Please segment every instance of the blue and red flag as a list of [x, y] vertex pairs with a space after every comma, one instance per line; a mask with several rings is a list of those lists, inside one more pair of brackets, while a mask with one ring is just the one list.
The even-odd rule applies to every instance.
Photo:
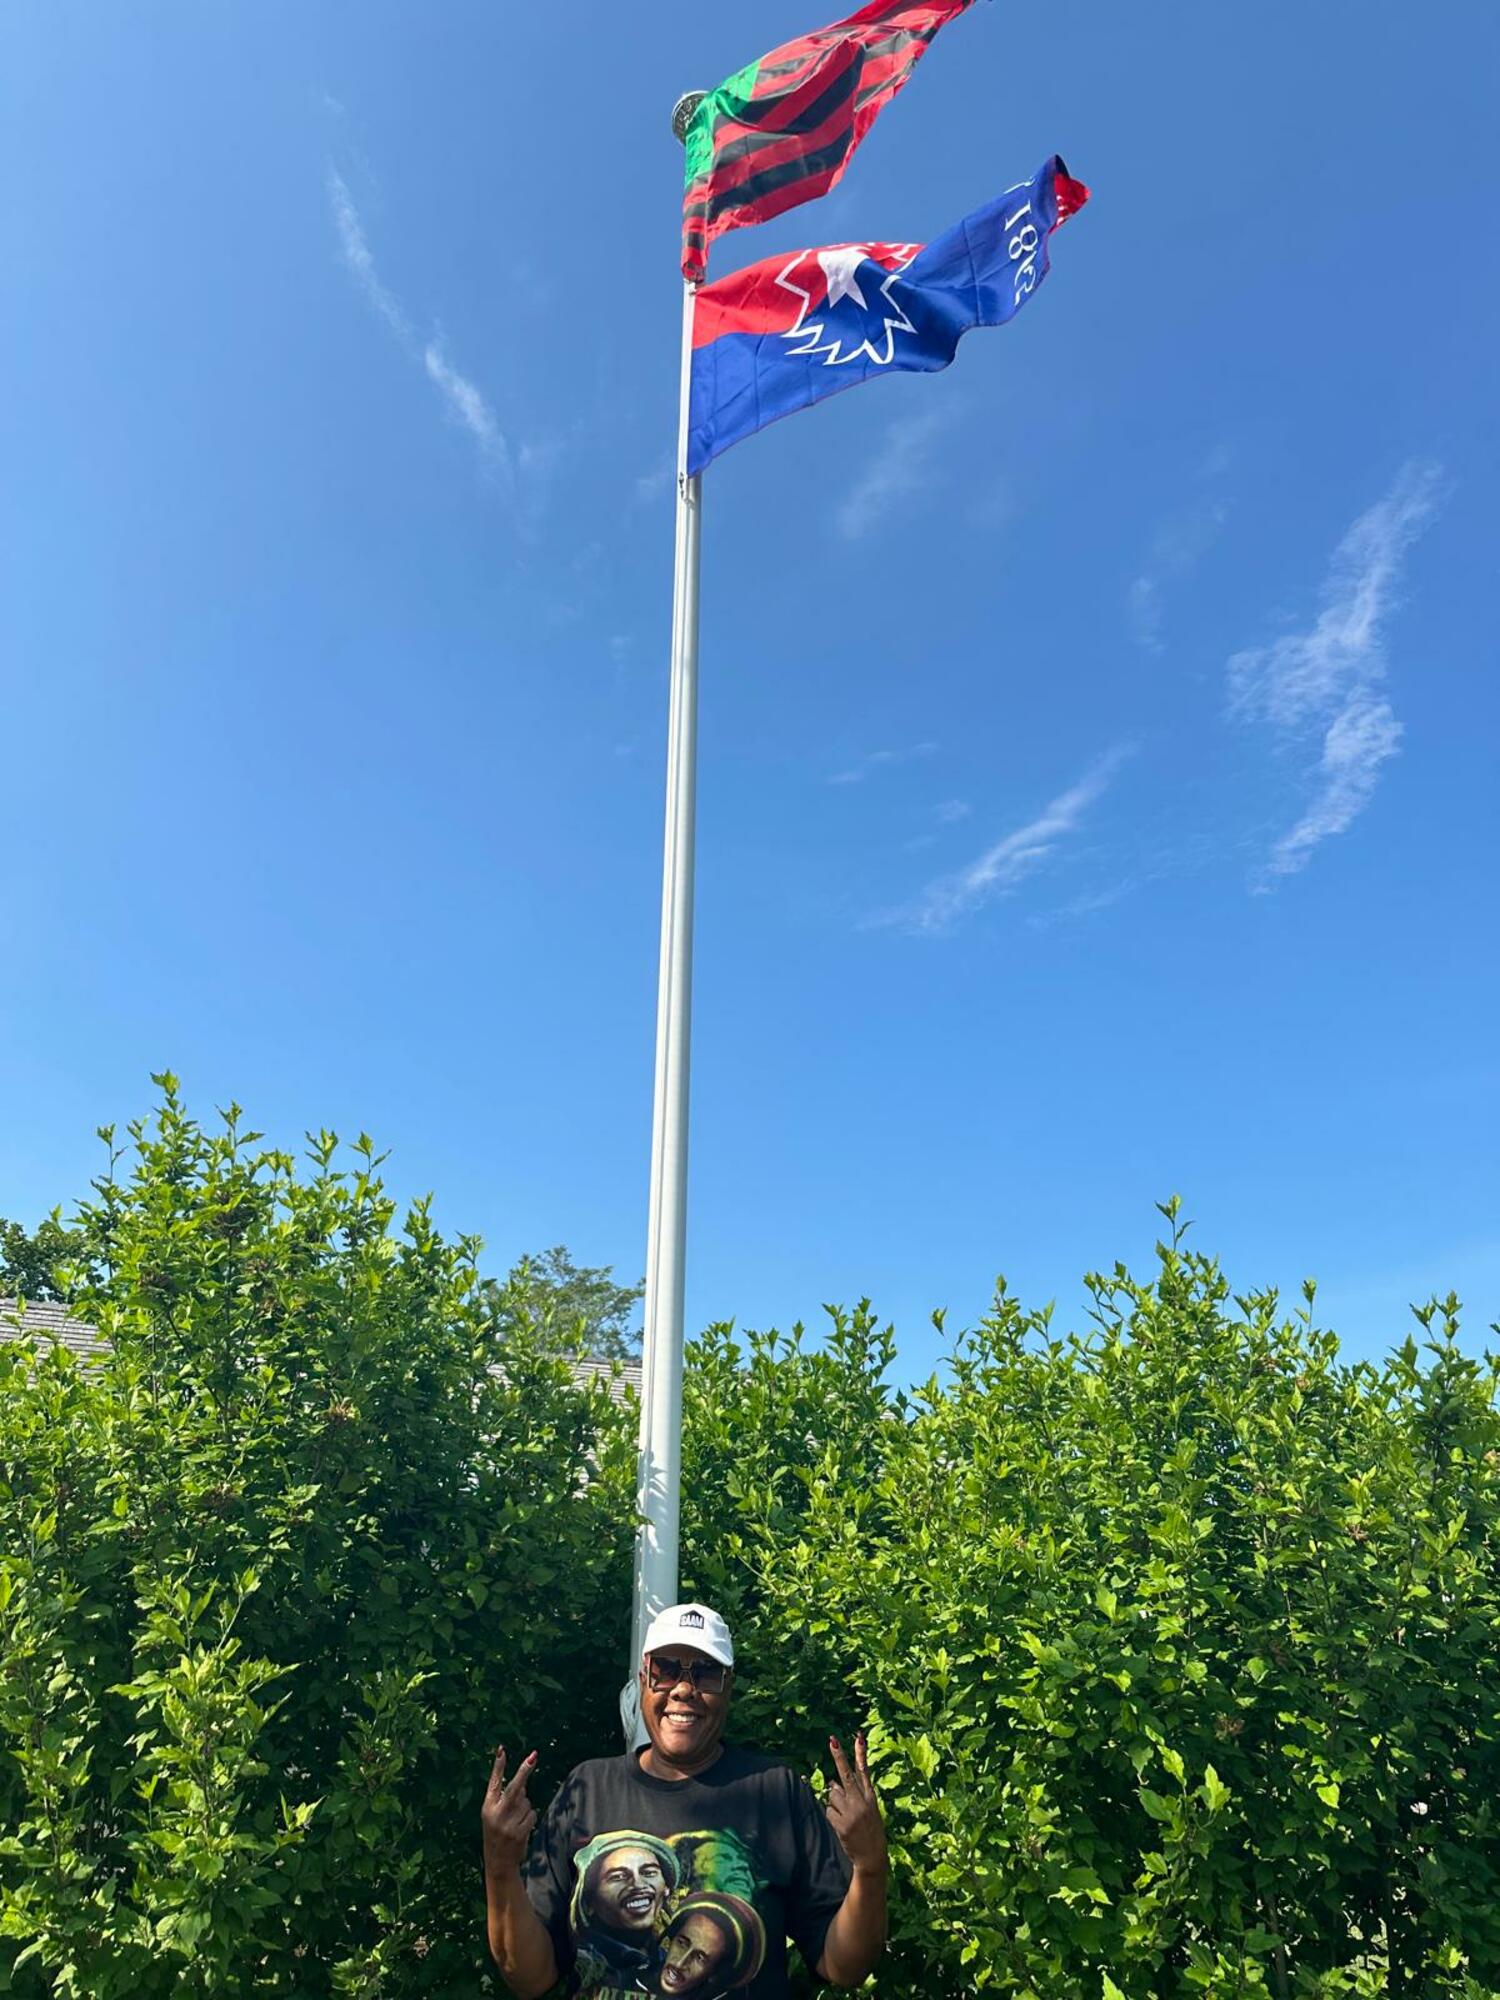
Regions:
[[1048, 272], [1050, 234], [1089, 199], [1089, 190], [1070, 176], [1056, 155], [1033, 176], [980, 209], [928, 245], [877, 243], [835, 245], [769, 258], [702, 288], [695, 301], [687, 471], [696, 475], [725, 449], [777, 419], [873, 376], [900, 371], [936, 372], [952, 362], [961, 336], [973, 327], [1003, 324], [1013, 317]]

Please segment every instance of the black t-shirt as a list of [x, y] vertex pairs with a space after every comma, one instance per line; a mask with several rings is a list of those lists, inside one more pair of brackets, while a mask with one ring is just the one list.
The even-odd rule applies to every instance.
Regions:
[[807, 1783], [778, 1760], [726, 1744], [715, 1762], [695, 1777], [675, 1782], [642, 1771], [637, 1753], [585, 1762], [571, 1772], [537, 1826], [526, 1868], [526, 1893], [550, 1933], [567, 1992], [602, 2000], [648, 1992], [683, 2000], [786, 2000], [788, 1935], [813, 1969], [850, 1880], [849, 1864]]

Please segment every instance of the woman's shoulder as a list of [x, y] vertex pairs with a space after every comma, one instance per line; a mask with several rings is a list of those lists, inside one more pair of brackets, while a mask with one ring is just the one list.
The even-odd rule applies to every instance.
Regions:
[[802, 1782], [800, 1775], [785, 1755], [737, 1743], [725, 1743], [720, 1761], [724, 1780], [761, 1780], [767, 1783], [794, 1787]]
[[572, 1767], [561, 1781], [554, 1796], [554, 1804], [560, 1808], [579, 1805], [585, 1800], [612, 1792], [629, 1782], [628, 1760], [624, 1755], [616, 1754], [585, 1759]]

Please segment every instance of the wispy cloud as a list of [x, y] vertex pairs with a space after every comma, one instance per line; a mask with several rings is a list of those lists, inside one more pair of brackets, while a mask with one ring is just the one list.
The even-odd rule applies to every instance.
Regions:
[[1153, 537], [1145, 564], [1127, 590], [1127, 615], [1137, 643], [1150, 652], [1162, 651], [1163, 600], [1168, 586], [1186, 576], [1196, 566], [1218, 538], [1229, 515], [1225, 502], [1206, 502], [1163, 524]]
[[1228, 669], [1232, 709], [1243, 715], [1263, 715], [1281, 727], [1296, 727], [1340, 704], [1352, 683], [1366, 683], [1384, 673], [1383, 624], [1395, 607], [1404, 554], [1435, 511], [1441, 474], [1437, 466], [1410, 464], [1402, 470], [1391, 491], [1355, 521], [1334, 552], [1322, 592], [1322, 610], [1309, 630], [1284, 635], [1269, 646], [1242, 651], [1231, 658]]
[[1267, 876], [1280, 877], [1300, 871], [1322, 839], [1345, 831], [1372, 797], [1381, 765], [1397, 753], [1403, 730], [1388, 701], [1355, 691], [1328, 726], [1319, 763], [1320, 783], [1313, 801], [1295, 825], [1275, 843], [1266, 865]]
[[639, 503], [648, 504], [661, 498], [672, 491], [676, 472], [676, 453], [669, 452], [661, 455], [651, 468], [637, 476], [634, 482], [634, 496]]
[[488, 468], [510, 474], [510, 461], [506, 441], [494, 413], [480, 389], [446, 358], [440, 336], [421, 342], [406, 312], [380, 275], [357, 208], [347, 184], [335, 167], [328, 167], [327, 194], [343, 260], [367, 302], [406, 351], [419, 361], [442, 399], [448, 414], [471, 436]]
[[438, 388], [452, 416], [474, 439], [486, 459], [508, 470], [509, 462], [507, 447], [492, 410], [478, 387], [447, 361], [438, 341], [427, 342], [423, 356], [427, 374]]
[[969, 802], [958, 798], [951, 798], [940, 803], [934, 808], [936, 819], [945, 824], [953, 824], [969, 817], [973, 809]]
[[1288, 744], [1319, 745], [1314, 795], [1298, 820], [1274, 845], [1255, 886], [1263, 890], [1304, 867], [1321, 841], [1348, 828], [1372, 797], [1381, 767], [1396, 754], [1403, 728], [1380, 688], [1386, 673], [1385, 627], [1400, 601], [1400, 584], [1406, 552], [1434, 515], [1441, 497], [1441, 468], [1414, 462], [1404, 467], [1390, 491], [1355, 521], [1334, 552], [1321, 592], [1321, 608], [1311, 626], [1231, 657], [1227, 669], [1231, 713], [1242, 720], [1265, 720]]
[[[967, 509], [967, 521], [972, 528], [982, 533], [997, 535], [1009, 529], [1020, 511], [1020, 501], [1015, 482], [1009, 474], [999, 473], [984, 479], [974, 492], [974, 497]], [[964, 484], [971, 485], [967, 476]]]
[[329, 167], [327, 183], [329, 200], [344, 262], [355, 278], [369, 303], [403, 343], [410, 345], [413, 338], [410, 326], [396, 299], [380, 279], [358, 212], [347, 185], [335, 167]]
[[1043, 930], [1067, 922], [1082, 920], [1115, 906], [1139, 890], [1152, 876], [1131, 874], [1100, 888], [1086, 891], [1070, 899], [1055, 909], [1034, 912], [1027, 917], [1028, 926]]
[[935, 445], [948, 420], [947, 410], [935, 409], [915, 417], [898, 419], [887, 427], [880, 453], [846, 492], [835, 513], [835, 524], [843, 538], [854, 541], [868, 534], [897, 503], [914, 499], [934, 482]]
[[883, 769], [932, 755], [938, 747], [935, 742], [925, 741], [900, 748], [884, 748], [869, 752], [854, 765], [829, 775], [826, 782], [833, 785], [850, 785], [862, 782]]
[[1079, 830], [1088, 811], [1103, 795], [1123, 762], [1133, 753], [1135, 745], [1122, 742], [1097, 759], [1077, 782], [1049, 802], [1033, 819], [1002, 837], [961, 869], [934, 878], [911, 903], [877, 920], [917, 932], [936, 933], [948, 930], [960, 918], [986, 902], [1011, 893], [1047, 863], [1060, 843]]
[[1142, 572], [1133, 579], [1127, 594], [1127, 611], [1131, 627], [1138, 644], [1150, 651], [1161, 651], [1161, 578], [1153, 572]]

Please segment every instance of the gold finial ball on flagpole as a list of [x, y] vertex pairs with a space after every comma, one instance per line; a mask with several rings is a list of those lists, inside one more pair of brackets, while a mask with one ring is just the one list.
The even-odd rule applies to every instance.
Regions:
[[688, 128], [694, 114], [706, 95], [704, 91], [690, 91], [681, 95], [674, 105], [671, 116], [672, 131], [679, 141], [685, 145]]

